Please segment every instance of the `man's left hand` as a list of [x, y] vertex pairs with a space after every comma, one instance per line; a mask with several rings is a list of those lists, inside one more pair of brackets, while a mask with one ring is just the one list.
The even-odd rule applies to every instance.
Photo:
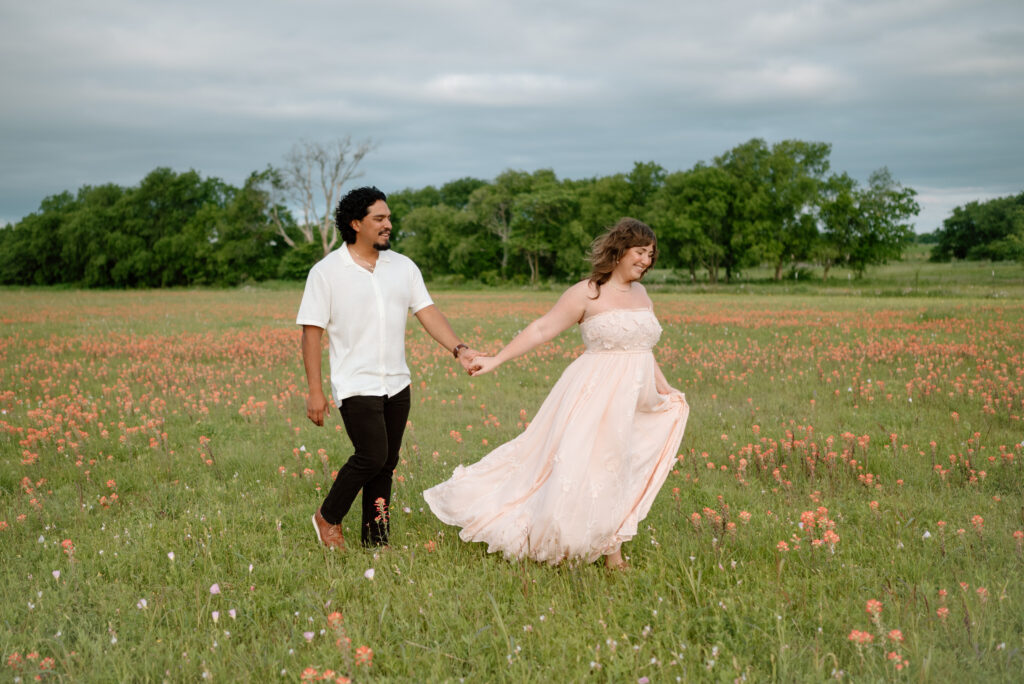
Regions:
[[461, 350], [458, 357], [459, 362], [467, 373], [471, 375], [473, 370], [478, 366], [472, 362], [476, 357], [480, 355], [480, 352], [469, 348]]

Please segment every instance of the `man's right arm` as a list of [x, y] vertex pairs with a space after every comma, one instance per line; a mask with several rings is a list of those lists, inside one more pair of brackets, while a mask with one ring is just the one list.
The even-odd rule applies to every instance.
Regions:
[[313, 325], [303, 325], [302, 338], [302, 353], [309, 391], [306, 399], [307, 417], [316, 425], [323, 426], [329, 407], [322, 383], [322, 349], [321, 342], [324, 329]]

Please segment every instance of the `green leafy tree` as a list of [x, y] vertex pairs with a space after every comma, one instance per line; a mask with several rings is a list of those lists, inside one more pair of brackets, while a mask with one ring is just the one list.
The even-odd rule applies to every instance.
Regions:
[[993, 260], [1024, 259], [1019, 247], [1024, 238], [1024, 192], [1018, 195], [999, 198], [983, 202], [971, 202], [961, 207], [956, 207], [936, 233], [937, 243], [932, 251], [931, 260], [936, 261], [947, 261], [951, 259], [989, 259]]
[[762, 139], [754, 139], [735, 147], [714, 160], [714, 165], [729, 174], [734, 198], [728, 205], [725, 218], [724, 242], [720, 243], [723, 249], [721, 264], [725, 271], [726, 282], [730, 281], [742, 269], [777, 257], [775, 245], [770, 238], [773, 226], [768, 194], [769, 162], [770, 150]]
[[795, 140], [786, 140], [772, 146], [770, 162], [769, 204], [774, 227], [766, 238], [772, 245], [768, 252], [774, 254], [775, 271], [774, 280], [781, 280], [783, 268], [787, 265], [809, 258], [817, 238], [817, 224], [816, 213], [820, 189], [828, 169], [831, 146], [825, 143], [812, 143]]
[[394, 245], [415, 260], [424, 273], [437, 274], [456, 273], [472, 278], [484, 264], [473, 267], [469, 263], [478, 257], [489, 260], [483, 253], [495, 251], [488, 246], [487, 232], [466, 210], [473, 192], [487, 185], [486, 181], [466, 177], [445, 184], [439, 189], [429, 185], [420, 190], [408, 189], [392, 193], [387, 198], [392, 214], [392, 221], [395, 227], [392, 238]]
[[468, 206], [470, 198], [475, 191], [479, 188], [488, 185], [486, 181], [470, 177], [464, 177], [444, 184], [440, 189], [440, 202], [450, 207], [457, 209], [463, 209]]
[[61, 245], [62, 281], [81, 284], [87, 287], [104, 287], [110, 285], [109, 264], [104, 248], [106, 232], [113, 226], [120, 225], [123, 221], [125, 189], [113, 183], [95, 187], [85, 186], [78, 191], [74, 209], [67, 214], [60, 224], [57, 233]]
[[264, 185], [271, 170], [252, 174], [241, 190], [214, 178], [203, 178], [195, 171], [179, 173], [163, 167], [153, 170], [133, 189], [110, 184], [82, 187], [75, 197], [66, 192], [43, 200], [38, 211], [0, 233], [3, 249], [0, 258], [0, 282], [27, 284], [73, 283], [89, 287], [153, 287], [207, 283], [231, 283], [274, 276], [286, 248], [275, 232], [278, 224], [294, 227], [289, 215], [282, 205], [274, 204]]
[[[214, 204], [207, 204], [200, 207], [184, 224], [158, 238], [152, 247], [152, 258], [145, 263], [151, 272], [141, 278], [147, 285], [164, 287], [194, 284], [208, 284], [214, 281], [214, 255], [216, 247], [214, 242], [217, 229], [224, 209]], [[132, 255], [131, 259], [136, 259], [138, 255]]]
[[497, 239], [500, 252], [499, 270], [502, 278], [507, 278], [509, 274], [510, 258], [514, 250], [513, 236], [515, 216], [515, 204], [518, 197], [531, 192], [537, 181], [543, 178], [554, 178], [553, 172], [545, 170], [531, 174], [524, 171], [507, 170], [498, 176], [493, 183], [479, 187], [471, 193], [466, 209]]
[[652, 202], [663, 185], [667, 176], [666, 169], [653, 162], [635, 162], [632, 170], [628, 173], [577, 181], [563, 181], [579, 198], [579, 219], [588, 238], [596, 237], [602, 229], [612, 226], [624, 215], [648, 221]]
[[829, 165], [830, 144], [791, 140], [782, 141], [770, 147], [762, 139], [753, 139], [718, 158], [715, 163], [735, 177], [737, 193], [735, 219], [736, 235], [743, 234], [743, 242], [757, 261], [768, 261], [774, 265], [775, 280], [781, 280], [785, 265], [810, 257], [817, 233], [815, 212], [819, 189]]
[[392, 215], [391, 219], [393, 226], [391, 240], [395, 247], [402, 246], [407, 236], [406, 227], [406, 217], [414, 210], [420, 208], [430, 208], [438, 206], [443, 203], [440, 191], [431, 184], [418, 190], [409, 188], [393, 192], [388, 195], [387, 203]]
[[458, 270], [458, 265], [454, 263], [453, 254], [467, 236], [460, 231], [459, 226], [466, 221], [460, 211], [443, 204], [438, 204], [431, 206], [417, 206], [402, 220], [401, 229], [402, 236], [401, 247], [403, 253], [415, 261], [423, 273], [428, 278], [452, 273]]
[[554, 256], [558, 247], [563, 254], [561, 263], [567, 272], [573, 272], [572, 264], [578, 259], [582, 265], [584, 256], [579, 239], [579, 228], [572, 225], [578, 215], [578, 199], [570, 189], [555, 182], [553, 176], [531, 192], [518, 196], [514, 205], [513, 218], [511, 222], [511, 243], [525, 259], [529, 272], [529, 282], [534, 285], [542, 276], [553, 275], [553, 268], [548, 272], [542, 272], [543, 262]]
[[866, 266], [883, 264], [892, 259], [898, 259], [908, 245], [912, 244], [914, 239], [912, 219], [920, 213], [920, 206], [916, 200], [917, 192], [911, 188], [905, 187], [894, 178], [888, 168], [884, 167], [873, 172], [869, 177], [862, 205], [867, 215], [868, 233], [858, 244], [850, 263], [858, 274], [862, 275]]
[[627, 212], [634, 194], [625, 174], [615, 174], [615, 175], [578, 181], [567, 181], [567, 184], [579, 198], [579, 211], [581, 224], [588, 227], [591, 238], [596, 237], [602, 229], [612, 226]]
[[914, 241], [914, 234], [909, 220], [921, 210], [915, 199], [916, 191], [904, 187], [894, 179], [886, 167], [872, 172], [866, 188], [861, 189], [856, 182], [844, 173], [831, 177], [826, 185], [825, 196], [821, 203], [821, 218], [823, 231], [817, 253], [825, 266], [825, 278], [832, 264], [840, 263], [852, 269], [858, 277], [862, 276], [868, 266], [886, 263], [889, 259], [898, 258], [906, 247]]
[[[265, 182], [268, 171], [251, 173], [241, 189], [230, 189], [225, 206], [216, 210], [212, 227], [207, 230], [208, 240], [213, 247], [211, 262], [211, 277], [214, 281], [226, 284], [235, 284], [248, 280], [259, 281], [275, 277], [281, 260], [290, 250], [277, 231], [278, 224], [293, 222], [291, 216], [282, 205], [276, 204], [274, 195], [267, 192]], [[294, 230], [294, 225], [288, 225], [287, 230]]]
[[596, 236], [592, 226], [587, 226], [578, 218], [573, 218], [558, 230], [554, 239], [555, 249], [554, 275], [561, 280], [577, 281], [588, 275], [590, 271], [590, 264], [588, 260], [589, 245]]
[[860, 195], [857, 182], [844, 172], [830, 177], [825, 184], [820, 201], [819, 217], [822, 224], [822, 231], [813, 251], [814, 256], [823, 268], [823, 279], [827, 281], [832, 267], [838, 263], [847, 261], [861, 235], [866, 231], [866, 226], [860, 205]]
[[69, 192], [63, 192], [46, 198], [41, 202], [39, 210], [25, 217], [17, 223], [0, 230], [2, 237], [0, 253], [0, 281], [6, 284], [45, 285], [65, 282], [59, 235], [60, 228], [77, 206], [77, 199]]
[[658, 226], [660, 262], [686, 268], [692, 281], [696, 279], [696, 269], [700, 267], [706, 269], [710, 283], [717, 283], [732, 237], [735, 196], [733, 177], [722, 168], [697, 164], [692, 170], [667, 175], [663, 186], [652, 202], [652, 222]]
[[497, 279], [500, 259], [499, 246], [494, 237], [471, 213], [465, 210], [459, 210], [454, 214], [453, 219], [448, 228], [450, 235], [459, 236], [448, 255], [450, 269], [452, 273], [459, 275], [468, 280], [478, 280], [491, 281]]
[[[208, 244], [212, 238], [208, 229], [216, 222], [210, 220], [208, 208], [198, 220], [197, 215], [207, 206], [221, 207], [225, 205], [230, 188], [217, 178], [203, 179], [194, 169], [180, 174], [162, 166], [149, 173], [136, 188], [126, 193], [122, 199], [122, 223], [108, 235], [107, 246], [114, 257], [110, 272], [114, 285], [122, 287], [153, 287], [188, 284], [196, 274], [208, 272], [208, 260], [212, 251]], [[206, 277], [200, 277], [198, 282], [206, 282]]]
[[277, 277], [284, 280], [294, 280], [303, 281], [307, 278], [310, 268], [323, 258], [321, 247], [316, 241], [306, 243], [296, 243], [295, 248], [289, 248], [288, 252], [282, 257], [277, 266]]
[[664, 183], [668, 172], [661, 166], [654, 162], [634, 162], [633, 168], [625, 177], [629, 193], [627, 205], [622, 208], [622, 212], [616, 221], [623, 216], [628, 216], [642, 220], [646, 217], [651, 202]]

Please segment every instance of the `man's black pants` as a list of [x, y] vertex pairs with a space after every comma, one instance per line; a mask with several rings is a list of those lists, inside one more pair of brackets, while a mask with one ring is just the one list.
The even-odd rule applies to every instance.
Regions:
[[[339, 524], [348, 512], [359, 492], [362, 488], [362, 511], [361, 540], [364, 545], [386, 545], [388, 541], [392, 476], [399, 459], [399, 451], [411, 404], [411, 388], [407, 387], [393, 396], [356, 396], [343, 399], [340, 411], [347, 433], [354, 447], [354, 452], [339, 472], [321, 508], [321, 513], [328, 523]], [[382, 499], [383, 506], [377, 502]]]

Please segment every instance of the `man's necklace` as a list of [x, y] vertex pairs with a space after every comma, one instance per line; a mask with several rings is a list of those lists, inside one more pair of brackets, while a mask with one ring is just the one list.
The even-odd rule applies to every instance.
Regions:
[[353, 252], [351, 252], [352, 256], [356, 259], [356, 261], [365, 267], [372, 273], [375, 269], [375, 265], [370, 263], [369, 262]]

